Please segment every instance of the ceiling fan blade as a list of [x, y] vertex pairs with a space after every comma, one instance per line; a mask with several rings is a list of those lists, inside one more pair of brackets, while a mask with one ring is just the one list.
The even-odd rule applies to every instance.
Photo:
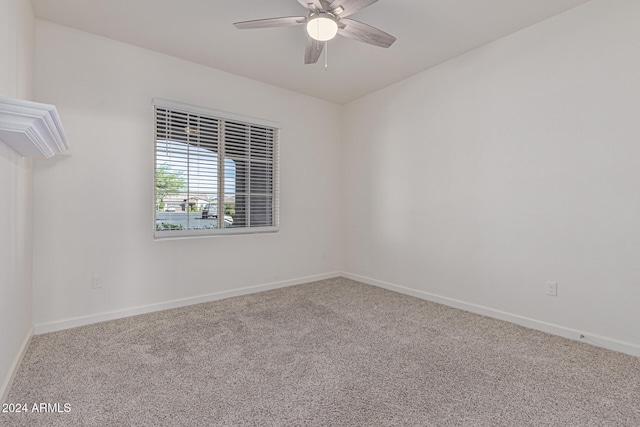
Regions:
[[233, 24], [236, 28], [241, 29], [252, 29], [263, 28], [280, 27], [297, 25], [302, 24], [306, 22], [307, 18], [303, 16], [295, 16], [291, 17], [284, 17], [263, 19], [247, 21], [237, 22]]
[[337, 15], [341, 18], [346, 17], [355, 13], [364, 8], [365, 8], [378, 1], [379, 0], [335, 0], [331, 5], [331, 9], [335, 11], [337, 8], [341, 7], [343, 10], [338, 13], [336, 10]]
[[304, 0], [298, 0], [298, 1], [304, 8], [309, 9], [309, 5], [307, 5], [311, 2], [310, 1]]
[[362, 42], [381, 47], [388, 48], [396, 41], [396, 38], [378, 29], [357, 21], [345, 17], [338, 22], [345, 26], [338, 29], [338, 34], [348, 38], [354, 39]]
[[317, 62], [321, 54], [323, 49], [324, 43], [316, 40], [308, 36], [307, 40], [305, 52], [305, 64], [313, 64]]

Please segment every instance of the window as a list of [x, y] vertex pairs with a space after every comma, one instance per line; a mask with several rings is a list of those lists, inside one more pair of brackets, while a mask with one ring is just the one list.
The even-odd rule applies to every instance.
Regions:
[[278, 126], [269, 122], [222, 113], [160, 100], [154, 100], [155, 126], [155, 238], [278, 231], [278, 172], [277, 168]]

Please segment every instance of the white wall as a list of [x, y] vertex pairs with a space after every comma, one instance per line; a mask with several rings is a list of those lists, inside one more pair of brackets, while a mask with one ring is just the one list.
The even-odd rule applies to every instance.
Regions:
[[0, 96], [5, 96], [30, 100], [33, 96], [34, 50], [34, 36], [35, 20], [30, 1], [26, 0], [0, 0]]
[[[595, 343], [602, 337], [623, 344], [640, 355], [640, 86], [640, 2], [633, 0], [595, 0], [554, 18], [466, 54], [346, 106], [343, 123], [344, 211], [348, 213], [346, 232], [346, 271], [375, 283], [402, 286], [428, 298], [439, 296], [498, 314], [502, 312], [534, 320], [533, 325], [587, 332]], [[545, 296], [545, 281], [558, 281], [558, 297]]]
[[[5, 144], [0, 142], [0, 266], [0, 400], [7, 387], [13, 368], [30, 333], [32, 322], [31, 280], [32, 274], [32, 161], [24, 158]], [[24, 99], [31, 99], [33, 94], [34, 17], [30, 2], [26, 0], [0, 0], [0, 96]]]
[[[69, 153], [34, 166], [34, 323], [39, 326], [82, 317], [282, 281], [291, 281], [341, 271], [340, 221], [339, 106], [136, 47], [38, 20], [36, 32], [36, 95], [39, 101], [56, 104], [72, 148]], [[152, 101], [154, 97], [275, 121], [282, 124], [280, 152], [280, 232], [272, 234], [216, 237], [197, 239], [153, 241], [153, 126]], [[90, 288], [93, 273], [102, 276], [103, 288], [97, 291]]]

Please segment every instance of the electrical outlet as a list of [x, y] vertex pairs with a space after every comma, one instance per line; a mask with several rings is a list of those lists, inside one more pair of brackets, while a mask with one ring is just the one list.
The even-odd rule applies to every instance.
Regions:
[[102, 287], [102, 280], [100, 276], [98, 276], [94, 275], [92, 278], [92, 289], [97, 289]]
[[550, 296], [557, 296], [557, 283], [555, 282], [546, 282], [546, 294]]

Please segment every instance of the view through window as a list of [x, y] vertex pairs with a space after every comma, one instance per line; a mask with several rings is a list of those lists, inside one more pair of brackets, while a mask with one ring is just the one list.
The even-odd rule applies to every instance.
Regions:
[[276, 231], [278, 226], [277, 161], [278, 128], [233, 117], [197, 108], [167, 102], [155, 101], [155, 236], [159, 238], [216, 234]]

